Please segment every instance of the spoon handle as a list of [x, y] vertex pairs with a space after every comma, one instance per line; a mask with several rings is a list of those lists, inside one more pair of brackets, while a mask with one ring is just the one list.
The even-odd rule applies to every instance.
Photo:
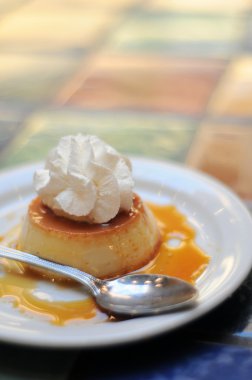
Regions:
[[70, 266], [60, 264], [50, 261], [41, 258], [32, 254], [24, 252], [11, 248], [0, 245], [0, 257], [18, 261], [31, 265], [45, 269], [57, 273], [62, 274], [75, 280], [83, 284], [91, 293], [91, 294], [96, 296], [99, 293], [96, 283], [101, 281], [93, 276]]

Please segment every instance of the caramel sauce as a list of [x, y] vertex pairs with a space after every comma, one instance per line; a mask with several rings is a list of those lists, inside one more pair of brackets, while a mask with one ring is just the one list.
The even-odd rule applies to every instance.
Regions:
[[96, 313], [96, 306], [94, 301], [90, 298], [70, 302], [50, 301], [41, 300], [33, 294], [33, 291], [36, 287], [38, 278], [33, 278], [31, 274], [27, 275], [19, 274], [12, 272], [0, 279], [0, 297], [10, 298], [13, 306], [18, 308], [21, 313], [31, 312], [43, 317], [47, 317], [53, 325], [65, 325], [68, 321], [88, 319], [95, 317]]
[[[149, 273], [164, 274], [178, 277], [193, 283], [202, 273], [205, 269], [209, 261], [209, 257], [195, 244], [195, 231], [188, 223], [186, 217], [183, 215], [173, 206], [149, 204], [149, 206], [156, 218], [160, 228], [162, 240], [159, 251], [154, 260], [138, 272], [145, 273]], [[49, 320], [51, 324], [61, 326], [73, 321], [80, 320], [86, 320], [94, 318], [100, 312], [92, 298], [88, 298], [75, 301], [50, 301], [37, 297], [34, 292], [41, 278], [32, 271], [28, 270], [20, 263], [3, 259], [4, 276], [0, 278], [0, 297], [4, 297], [11, 301], [13, 306], [17, 308], [23, 313], [31, 313]], [[66, 282], [65, 284], [55, 284], [55, 286], [63, 288], [77, 288], [76, 284]], [[18, 230], [15, 235], [12, 231], [12, 234], [17, 240]], [[102, 320], [110, 320], [105, 315]], [[176, 241], [176, 247], [170, 243]]]
[[[161, 274], [178, 277], [192, 283], [203, 273], [209, 261], [209, 257], [195, 244], [195, 231], [188, 223], [186, 217], [181, 214], [174, 206], [164, 206], [152, 204], [148, 204], [158, 222], [162, 237], [162, 243], [160, 247], [159, 252], [154, 261], [144, 269], [143, 273]], [[177, 242], [175, 247], [170, 244], [173, 241]]]
[[105, 233], [107, 234], [121, 228], [125, 228], [125, 226], [131, 223], [134, 219], [138, 217], [143, 207], [142, 201], [139, 196], [135, 194], [133, 200], [133, 206], [129, 213], [123, 212], [120, 213], [108, 223], [96, 224], [92, 224], [80, 222], [68, 219], [57, 215], [49, 208], [45, 205], [43, 203], [39, 197], [35, 198], [31, 203], [29, 207], [30, 220], [35, 224], [39, 224], [39, 227], [45, 230], [46, 232], [51, 231], [63, 233], [69, 238], [73, 237], [74, 238], [78, 235], [86, 235], [98, 233]]

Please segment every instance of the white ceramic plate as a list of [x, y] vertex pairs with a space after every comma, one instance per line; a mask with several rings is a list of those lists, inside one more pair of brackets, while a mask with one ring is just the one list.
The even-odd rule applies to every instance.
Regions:
[[[196, 283], [200, 294], [198, 304], [195, 308], [163, 315], [132, 319], [114, 323], [103, 323], [97, 320], [72, 323], [63, 327], [59, 327], [52, 325], [46, 320], [37, 316], [22, 314], [5, 300], [0, 299], [0, 339], [4, 341], [37, 346], [54, 347], [97, 347], [135, 341], [175, 329], [201, 316], [215, 307], [233, 293], [249, 273], [252, 263], [252, 223], [251, 218], [247, 210], [236, 196], [221, 184], [205, 175], [174, 164], [139, 158], [133, 158], [134, 177], [136, 182], [136, 191], [146, 200], [162, 203], [170, 203], [175, 205], [188, 219], [197, 232], [197, 243], [212, 258], [209, 266]], [[29, 201], [34, 195], [32, 187], [32, 178], [36, 165], [31, 165], [4, 172], [0, 175], [0, 235], [4, 234], [13, 226], [19, 222]], [[63, 294], [57, 294], [57, 289], [52, 285], [46, 292], [51, 292], [53, 297], [60, 298]], [[70, 291], [63, 295], [69, 299], [77, 298], [81, 295]]]

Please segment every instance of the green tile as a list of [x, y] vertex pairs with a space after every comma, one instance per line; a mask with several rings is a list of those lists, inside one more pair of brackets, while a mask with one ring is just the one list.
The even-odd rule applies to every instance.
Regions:
[[164, 0], [149, 0], [146, 6], [147, 9], [152, 11], [156, 10], [161, 11], [174, 11], [183, 13], [188, 12], [192, 12], [198, 14], [214, 14], [235, 14], [248, 11], [252, 8], [251, 0], [203, 0], [174, 0], [170, 1]]
[[11, 106], [7, 104], [0, 104], [0, 153], [1, 155], [3, 150], [7, 149], [8, 145], [13, 138], [18, 134], [21, 128], [22, 122], [27, 114], [27, 110], [21, 109], [19, 109], [13, 106]]
[[183, 56], [216, 57], [225, 58], [236, 52], [243, 37], [245, 29], [246, 19], [242, 16], [233, 16], [194, 14], [158, 13], [153, 12], [149, 13], [140, 13], [128, 19], [111, 38], [108, 44], [108, 50], [118, 53], [155, 53], [181, 55]]
[[61, 84], [66, 80], [64, 79], [74, 72], [78, 64], [72, 57], [66, 58], [28, 55], [2, 54], [1, 57], [0, 93], [0, 101], [10, 101], [8, 102], [18, 101], [21, 103], [36, 104], [39, 102], [49, 101], [57, 91]]
[[79, 112], [71, 110], [56, 110], [54, 111], [47, 111], [35, 114], [27, 120], [23, 133], [18, 136], [2, 159], [1, 164], [2, 167], [7, 166], [44, 159], [49, 149], [55, 145], [60, 137], [69, 134], [83, 133], [84, 134], [95, 134], [109, 143], [123, 153], [142, 155], [155, 158], [183, 161], [197, 127], [197, 122], [194, 120], [175, 117], [169, 117], [166, 115], [143, 113], [109, 112]]
[[0, 154], [3, 149], [7, 149], [6, 148], [11, 139], [17, 132], [20, 126], [18, 122], [10, 121], [12, 122], [6, 121], [0, 121]]

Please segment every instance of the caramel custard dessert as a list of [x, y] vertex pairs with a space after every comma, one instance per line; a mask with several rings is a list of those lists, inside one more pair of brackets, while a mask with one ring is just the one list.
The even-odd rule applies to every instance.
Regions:
[[44, 205], [40, 198], [36, 198], [31, 202], [20, 238], [19, 243], [21, 249], [28, 252], [37, 254], [41, 257], [75, 267], [81, 270], [100, 278], [105, 278], [117, 276], [138, 269], [148, 263], [155, 255], [159, 246], [160, 237], [156, 222], [150, 211], [136, 194], [133, 199], [133, 205], [129, 213], [123, 212], [119, 214], [109, 222], [105, 224], [90, 224], [83, 222], [78, 222], [55, 215], [48, 207]]
[[[3, 239], [2, 244], [13, 246], [47, 259], [73, 266], [101, 278], [111, 277], [134, 271], [145, 273], [162, 274], [178, 277], [192, 283], [203, 273], [209, 261], [209, 257], [198, 247], [195, 241], [196, 233], [185, 217], [172, 205], [145, 204], [133, 190], [134, 185], [131, 173], [131, 165], [128, 159], [94, 136], [64, 136], [55, 148], [49, 153], [44, 168], [37, 171], [34, 176], [34, 186], [38, 194], [31, 202], [21, 227], [9, 232]], [[36, 292], [42, 277], [54, 281], [57, 277], [17, 262], [1, 259], [4, 269], [4, 274], [0, 279], [0, 297], [10, 299], [14, 307], [33, 316], [38, 315], [58, 326], [62, 326], [72, 321], [94, 319], [94, 320], [111, 321], [110, 317], [101, 314], [93, 299], [84, 297], [74, 301], [50, 301], [50, 291], [40, 298]], [[57, 282], [53, 287], [64, 292], [69, 288], [69, 283]], [[74, 283], [70, 283], [70, 289], [77, 289]], [[174, 246], [170, 243], [175, 239], [179, 243]]]
[[124, 274], [139, 269], [153, 259], [157, 252], [160, 244], [160, 233], [156, 220], [148, 207], [142, 201], [138, 195], [133, 193], [133, 181], [131, 173], [131, 165], [128, 159], [122, 156], [115, 150], [94, 136], [86, 136], [79, 135], [63, 137], [56, 148], [49, 153], [46, 163], [45, 168], [36, 172], [34, 178], [34, 185], [39, 196], [30, 203], [19, 239], [18, 248], [25, 251], [59, 263], [72, 266], [100, 278], [108, 278]]

